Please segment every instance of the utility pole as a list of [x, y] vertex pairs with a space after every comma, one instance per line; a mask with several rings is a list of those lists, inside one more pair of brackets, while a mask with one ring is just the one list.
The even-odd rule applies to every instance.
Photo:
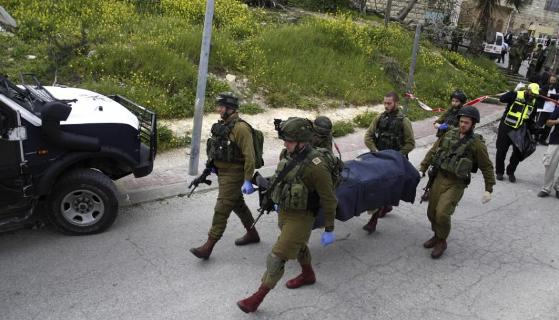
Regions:
[[[417, 56], [419, 48], [419, 42], [421, 30], [421, 25], [422, 24], [418, 23], [416, 28], [414, 41], [413, 46], [412, 55], [412, 59], [409, 71], [409, 73], [407, 85], [407, 92], [412, 92], [413, 88], [415, 68], [417, 60]], [[405, 97], [404, 109], [404, 113], [407, 114], [409, 101], [409, 98]]]
[[385, 15], [384, 20], [385, 27], [387, 27], [390, 21], [391, 11], [392, 0], [387, 0], [385, 11]]
[[195, 103], [195, 109], [193, 123], [193, 127], [191, 149], [189, 165], [189, 175], [197, 175], [200, 152], [200, 145], [203, 114], [205, 99], [205, 95], [207, 79], [208, 64], [210, 51], [212, 25], [214, 10], [214, 0], [207, 0], [202, 42], [201, 48], [196, 96]]

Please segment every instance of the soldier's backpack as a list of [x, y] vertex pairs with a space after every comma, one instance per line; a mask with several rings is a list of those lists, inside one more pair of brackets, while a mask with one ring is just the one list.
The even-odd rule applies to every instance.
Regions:
[[314, 148], [320, 153], [322, 157], [325, 161], [330, 171], [333, 185], [335, 189], [340, 183], [343, 177], [341, 176], [344, 165], [341, 159], [333, 154], [329, 149], [323, 148]]
[[255, 156], [255, 169], [259, 169], [260, 168], [264, 165], [263, 154], [264, 137], [263, 132], [257, 129], [255, 129], [247, 122], [241, 119], [237, 121], [241, 121], [247, 124], [250, 128], [252, 132], [253, 148], [254, 148]]

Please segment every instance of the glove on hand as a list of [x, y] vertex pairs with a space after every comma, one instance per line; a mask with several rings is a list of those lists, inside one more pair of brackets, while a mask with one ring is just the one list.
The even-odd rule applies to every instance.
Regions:
[[245, 180], [242, 187], [241, 188], [242, 193], [245, 194], [250, 194], [254, 192], [254, 189], [252, 184], [251, 181], [247, 180]]
[[490, 192], [486, 191], [485, 192], [482, 198], [482, 204], [486, 204], [487, 203], [491, 200], [492, 196]]
[[444, 123], [442, 123], [438, 128], [438, 130], [448, 130], [449, 126], [448, 128], [448, 124]]
[[211, 166], [210, 168], [210, 172], [214, 174], [218, 174], [216, 173], [218, 172], [216, 167], [215, 166]]
[[335, 242], [335, 235], [333, 231], [331, 232], [326, 232], [326, 231], [322, 233], [321, 238], [321, 243], [324, 247], [325, 246], [329, 245]]
[[278, 204], [274, 204], [273, 207], [275, 212], [276, 211], [278, 214], [280, 209], [280, 208]]

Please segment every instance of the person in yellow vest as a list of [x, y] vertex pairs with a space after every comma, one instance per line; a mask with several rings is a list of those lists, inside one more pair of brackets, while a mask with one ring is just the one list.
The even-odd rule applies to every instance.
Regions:
[[[500, 121], [496, 143], [496, 158], [495, 169], [497, 180], [503, 180], [503, 175], [505, 172], [505, 161], [508, 150], [513, 143], [508, 134], [511, 130], [517, 130], [531, 122], [533, 122], [536, 114], [535, 110], [536, 97], [539, 93], [539, 85], [536, 83], [530, 83], [525, 90], [515, 91], [508, 92], [500, 97], [500, 102], [507, 103], [507, 106]], [[520, 151], [513, 146], [513, 151], [506, 169], [506, 173], [510, 182], [516, 182], [515, 172], [521, 158]]]

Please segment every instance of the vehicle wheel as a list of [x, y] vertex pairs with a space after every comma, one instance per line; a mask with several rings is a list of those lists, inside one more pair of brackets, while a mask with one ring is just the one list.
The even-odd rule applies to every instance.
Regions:
[[49, 202], [49, 217], [53, 224], [63, 232], [75, 235], [84, 235], [98, 233], [102, 232], [112, 225], [116, 218], [118, 211], [118, 204], [117, 191], [111, 179], [98, 171], [90, 169], [79, 169], [61, 177], [55, 186]]

